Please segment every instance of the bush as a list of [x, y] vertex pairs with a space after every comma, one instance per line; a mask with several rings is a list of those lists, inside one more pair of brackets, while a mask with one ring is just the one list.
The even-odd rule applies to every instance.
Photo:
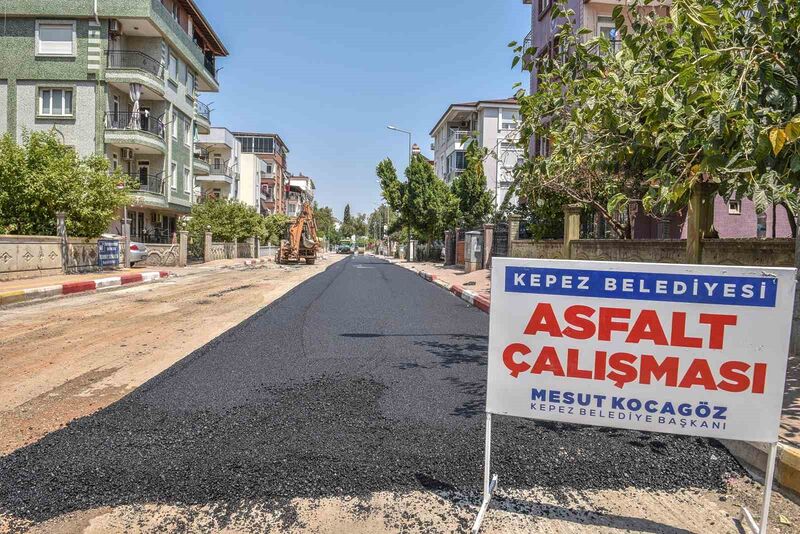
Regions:
[[213, 199], [194, 205], [187, 226], [188, 231], [194, 236], [202, 235], [209, 230], [217, 241], [231, 242], [235, 239], [240, 241], [255, 236], [263, 240], [266, 236], [265, 220], [254, 208], [238, 201], [225, 199]]

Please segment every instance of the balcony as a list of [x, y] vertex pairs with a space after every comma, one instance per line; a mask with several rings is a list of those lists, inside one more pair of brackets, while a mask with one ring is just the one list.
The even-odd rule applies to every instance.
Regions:
[[161, 62], [142, 52], [131, 50], [109, 50], [107, 54], [107, 64], [106, 79], [108, 83], [126, 93], [128, 92], [128, 84], [133, 83], [142, 84], [143, 88], [142, 98], [146, 100], [164, 97], [164, 69]]
[[466, 170], [467, 169], [457, 168], [456, 169], [452, 169], [447, 172], [445, 176], [445, 181], [447, 184], [451, 184], [455, 178]]
[[217, 72], [215, 64], [216, 62], [214, 56], [210, 56], [206, 55], [204, 58], [204, 66], [206, 70], [212, 77], [217, 82]]
[[164, 140], [165, 130], [164, 124], [160, 119], [144, 113], [116, 112], [106, 112], [105, 117], [105, 142], [117, 146], [131, 149], [141, 153], [159, 153], [164, 154], [166, 150], [166, 144]]
[[211, 169], [209, 162], [209, 154], [207, 149], [195, 145], [194, 151], [193, 166], [195, 176], [204, 175], [210, 175]]
[[135, 191], [150, 193], [155, 195], [164, 196], [164, 180], [162, 177], [161, 173], [154, 175], [142, 173], [131, 173], [130, 176], [133, 180], [138, 182], [138, 189]]
[[209, 169], [209, 174], [206, 176], [196, 176], [195, 178], [197, 182], [214, 183], [222, 183], [232, 185], [234, 182], [237, 171], [236, 165], [229, 164], [229, 161], [215, 161], [210, 164]]
[[198, 100], [196, 103], [196, 123], [201, 134], [206, 134], [210, 132], [211, 124], [210, 118], [211, 112], [209, 106]]
[[459, 150], [465, 150], [466, 141], [472, 137], [472, 132], [467, 130], [455, 129], [450, 129], [448, 133], [447, 142], [445, 153], [448, 155], [454, 151]]

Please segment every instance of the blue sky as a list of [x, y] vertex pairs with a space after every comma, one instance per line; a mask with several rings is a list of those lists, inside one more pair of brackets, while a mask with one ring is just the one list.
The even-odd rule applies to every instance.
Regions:
[[512, 96], [514, 82], [526, 80], [523, 75], [510, 69], [512, 57], [507, 42], [522, 39], [530, 29], [530, 7], [514, 0], [196, 0], [232, 55], [219, 61], [221, 92], [202, 96], [213, 107], [212, 124], [236, 130], [278, 132], [290, 148], [289, 171], [314, 177], [319, 204], [333, 207], [338, 218], [349, 201], [353, 212], [371, 212], [381, 200], [374, 168], [382, 158], [391, 157], [402, 173], [407, 161], [407, 136], [386, 130], [387, 123], [412, 131], [414, 141], [430, 156], [429, 131], [450, 103]]

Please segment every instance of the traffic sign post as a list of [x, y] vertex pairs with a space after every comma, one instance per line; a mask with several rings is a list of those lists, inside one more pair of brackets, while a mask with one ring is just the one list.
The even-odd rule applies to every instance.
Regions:
[[484, 499], [472, 530], [477, 534], [497, 485], [497, 475], [491, 475], [491, 416], [499, 415], [656, 432], [760, 442], [771, 444], [765, 483], [765, 495], [760, 527], [745, 509], [742, 518], [754, 532], [766, 533], [788, 355], [795, 285], [795, 269], [495, 258], [493, 262], [487, 383]]

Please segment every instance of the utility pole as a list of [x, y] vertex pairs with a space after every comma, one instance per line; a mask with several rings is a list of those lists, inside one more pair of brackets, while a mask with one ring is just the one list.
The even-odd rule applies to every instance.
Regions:
[[[406, 211], [408, 230], [408, 247], [407, 262], [411, 262], [411, 248], [412, 234], [410, 220], [410, 211], [411, 197], [410, 178], [407, 176], [407, 182], [408, 193], [407, 197], [408, 205]], [[387, 128], [394, 131], [406, 134], [408, 135], [408, 143], [409, 169], [411, 165], [413, 156], [412, 141], [412, 133], [409, 131], [400, 129], [394, 126], [389, 125]]]

